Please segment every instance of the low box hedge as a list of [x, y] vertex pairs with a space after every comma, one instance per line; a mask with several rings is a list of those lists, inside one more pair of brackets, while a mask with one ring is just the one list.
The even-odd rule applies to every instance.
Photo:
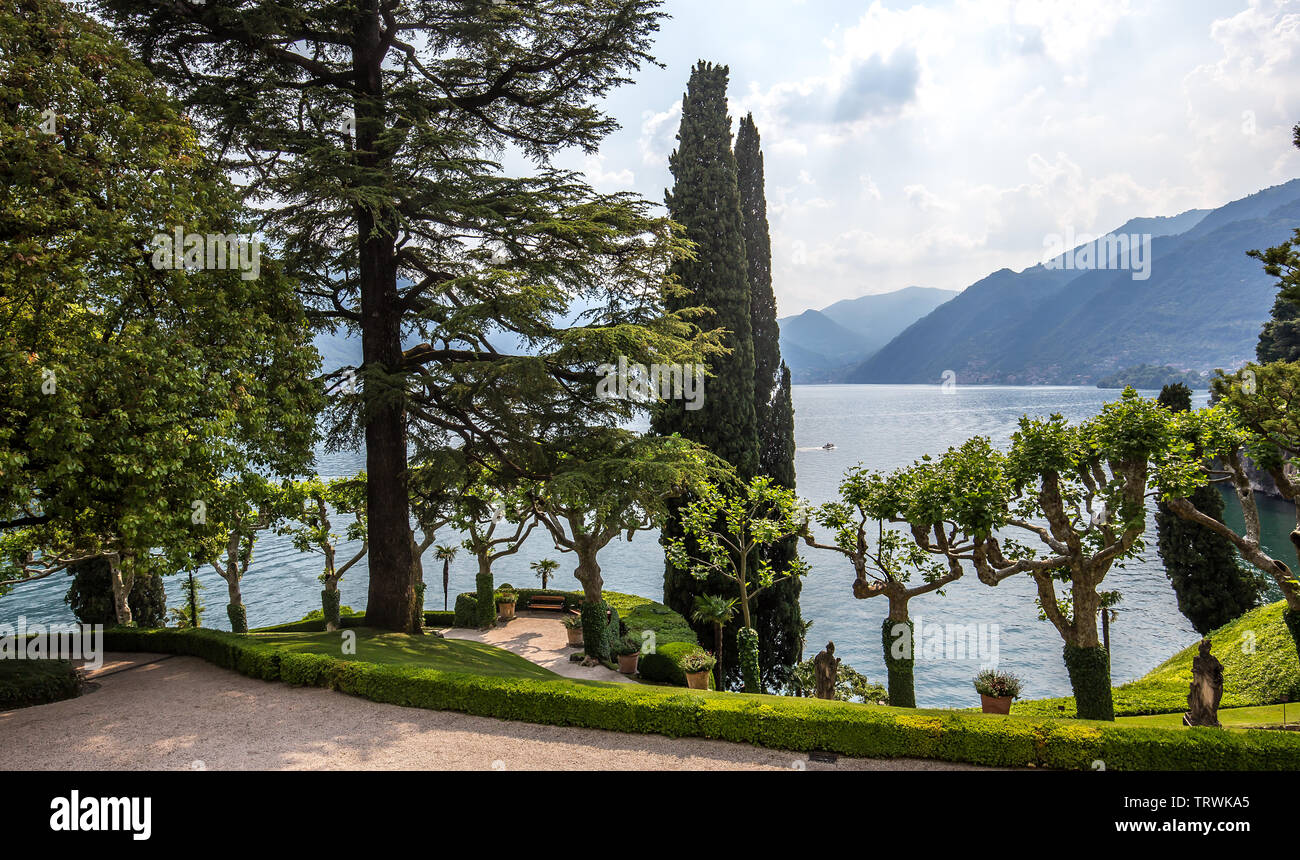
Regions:
[[25, 707], [44, 704], [78, 696], [81, 690], [81, 681], [74, 666], [67, 660], [39, 659], [0, 660], [0, 712]]
[[[325, 628], [324, 618], [316, 617], [283, 624], [258, 628], [250, 632], [261, 633], [323, 632]], [[445, 628], [457, 626], [454, 622], [454, 613], [450, 611], [426, 611], [424, 613], [424, 626], [431, 628]], [[340, 623], [342, 628], [365, 627], [365, 613], [341, 614]]]
[[172, 653], [197, 656], [252, 677], [331, 689], [385, 703], [546, 724], [683, 737], [704, 737], [797, 751], [827, 751], [851, 756], [928, 758], [993, 766], [1123, 770], [1300, 770], [1300, 736], [1283, 731], [1141, 728], [1075, 720], [1054, 720], [891, 708], [817, 699], [695, 691], [659, 687], [480, 676], [404, 666], [373, 664], [320, 655], [284, 652], [245, 636], [210, 630], [117, 630], [106, 631], [105, 646], [110, 650]]

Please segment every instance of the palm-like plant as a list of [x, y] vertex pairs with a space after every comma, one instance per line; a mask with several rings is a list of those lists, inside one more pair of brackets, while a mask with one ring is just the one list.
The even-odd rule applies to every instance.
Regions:
[[549, 580], [559, 566], [559, 562], [548, 558], [537, 561], [531, 563], [530, 566], [542, 580], [542, 589], [547, 590]]
[[715, 650], [718, 660], [714, 668], [715, 674], [715, 686], [721, 690], [723, 642], [723, 628], [735, 615], [738, 601], [734, 598], [724, 598], [712, 595], [700, 595], [695, 598], [692, 620], [700, 624], [709, 624], [713, 626], [715, 637]]
[[438, 545], [435, 550], [435, 557], [443, 562], [443, 574], [442, 578], [444, 594], [444, 612], [448, 607], [449, 575], [449, 565], [455, 558], [458, 553], [458, 548], [451, 545]]

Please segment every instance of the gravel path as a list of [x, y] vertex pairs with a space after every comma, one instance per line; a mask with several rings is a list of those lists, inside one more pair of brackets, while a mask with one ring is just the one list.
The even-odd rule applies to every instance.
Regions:
[[944, 770], [972, 768], [948, 763], [911, 760], [840, 759], [835, 765], [808, 761], [806, 755], [723, 742], [539, 725], [381, 704], [331, 691], [255, 680], [190, 657], [108, 654], [96, 681], [98, 689], [71, 700], [0, 713], [0, 770], [263, 769], [338, 770], [484, 770]]
[[565, 677], [621, 683], [636, 683], [632, 678], [602, 666], [584, 667], [579, 663], [570, 662], [569, 655], [582, 650], [567, 645], [567, 634], [560, 615], [556, 613], [533, 612], [520, 614], [509, 622], [483, 631], [473, 629], [453, 628], [441, 631], [446, 637], [486, 643], [512, 652]]

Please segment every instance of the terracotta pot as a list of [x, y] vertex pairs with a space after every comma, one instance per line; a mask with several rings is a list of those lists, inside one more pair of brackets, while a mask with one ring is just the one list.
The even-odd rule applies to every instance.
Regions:
[[620, 673], [629, 675], [636, 674], [639, 656], [639, 652], [628, 655], [618, 655], [618, 662]]
[[566, 628], [567, 640], [568, 647], [583, 647], [583, 632], [581, 628], [578, 628]]
[[498, 602], [497, 605], [499, 617], [504, 620], [509, 620], [515, 617], [516, 602]]
[[1013, 697], [992, 697], [982, 694], [981, 695], [983, 713], [990, 714], [1009, 715]]
[[691, 689], [707, 690], [709, 686], [709, 681], [710, 671], [702, 671], [704, 672], [686, 673], [687, 686]]

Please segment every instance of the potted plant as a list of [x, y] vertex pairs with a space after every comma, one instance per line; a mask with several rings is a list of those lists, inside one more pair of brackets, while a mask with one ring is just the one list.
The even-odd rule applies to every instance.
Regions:
[[622, 638], [613, 649], [618, 659], [619, 671], [624, 674], [631, 675], [637, 671], [638, 661], [641, 650], [641, 642], [633, 636], [629, 635]]
[[569, 647], [582, 647], [584, 643], [583, 638], [582, 621], [580, 616], [571, 614], [565, 617], [563, 621], [567, 636], [567, 643]]
[[990, 669], [984, 669], [974, 678], [974, 686], [981, 696], [983, 713], [1004, 715], [1009, 714], [1013, 699], [1019, 698], [1021, 690], [1021, 682], [1017, 676]]
[[701, 649], [687, 654], [681, 659], [681, 666], [686, 676], [688, 688], [706, 690], [708, 686], [709, 675], [716, 663], [715, 657]]
[[515, 616], [515, 610], [517, 602], [517, 595], [510, 586], [506, 585], [497, 591], [495, 598], [499, 618], [503, 620], [512, 620]]

